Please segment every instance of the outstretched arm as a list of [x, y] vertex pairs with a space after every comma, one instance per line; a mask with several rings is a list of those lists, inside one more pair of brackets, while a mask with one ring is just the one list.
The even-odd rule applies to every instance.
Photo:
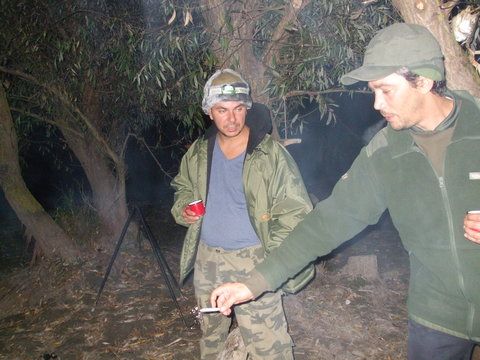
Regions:
[[219, 307], [222, 314], [228, 316], [232, 311], [233, 304], [234, 305], [249, 301], [254, 299], [254, 295], [246, 285], [242, 283], [225, 283], [215, 289], [212, 293], [210, 298], [212, 307]]
[[386, 207], [381, 184], [377, 179], [375, 170], [364, 149], [349, 170], [336, 185], [331, 196], [318, 204], [289, 234], [278, 247], [273, 248], [262, 262], [256, 265], [252, 271], [246, 273], [241, 283], [235, 283], [225, 284], [214, 290], [211, 297], [211, 304], [215, 307], [220, 307], [220, 312], [226, 315], [231, 313], [230, 306], [251, 300], [267, 291], [274, 291], [291, 278], [317, 257], [326, 255], [343, 242], [351, 238], [370, 224], [376, 223]]

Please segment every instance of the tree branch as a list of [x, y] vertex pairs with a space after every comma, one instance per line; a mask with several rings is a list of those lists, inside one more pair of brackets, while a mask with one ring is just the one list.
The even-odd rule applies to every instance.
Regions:
[[[20, 113], [37, 120], [54, 126], [59, 128], [59, 123], [54, 120], [50, 120], [37, 114], [21, 109], [13, 107], [10, 107], [11, 110]], [[84, 135], [77, 131], [71, 128], [64, 126], [63, 128], [66, 130], [71, 132], [77, 136], [83, 138]]]
[[443, 9], [437, 0], [393, 0], [391, 4], [400, 12], [404, 22], [422, 25], [428, 28], [437, 39], [442, 49], [445, 60], [446, 76], [448, 88], [454, 90], [459, 89], [464, 90], [468, 90], [473, 96], [480, 97], [480, 79], [475, 70], [468, 60], [468, 56], [454, 39], [448, 19], [448, 15], [449, 9]]
[[[331, 88], [333, 89], [328, 89], [320, 91], [313, 91], [299, 90], [291, 91], [282, 96], [281, 98], [287, 98], [299, 96], [303, 96], [307, 95], [312, 97], [315, 96], [322, 95], [330, 93], [335, 93], [352, 92], [362, 94], [371, 94], [373, 93], [369, 90], [352, 90], [340, 88]], [[272, 98], [272, 100], [279, 100], [280, 98], [276, 97], [278, 98]]]
[[275, 54], [274, 48], [276, 47], [278, 42], [280, 42], [286, 31], [286, 26], [291, 23], [295, 21], [299, 12], [306, 6], [310, 3], [310, 0], [293, 0], [285, 6], [284, 14], [273, 33], [271, 39], [263, 57], [262, 62], [267, 66], [271, 63], [272, 59]]
[[126, 138], [124, 144], [124, 148], [126, 148], [127, 141], [130, 137], [134, 137], [138, 142], [143, 144], [150, 154], [160, 169], [164, 174], [166, 176], [170, 179], [174, 178], [164, 169], [155, 155], [151, 150], [147, 143], [146, 143], [144, 139], [133, 133], [129, 133]]
[[45, 89], [59, 99], [62, 104], [68, 109], [72, 110], [80, 119], [86, 126], [90, 131], [98, 143], [102, 145], [105, 151], [115, 164], [119, 166], [121, 162], [117, 154], [113, 151], [109, 145], [86, 116], [58, 89], [56, 87], [43, 83], [31, 75], [19, 70], [7, 68], [3, 66], [0, 66], [0, 71], [21, 78]]

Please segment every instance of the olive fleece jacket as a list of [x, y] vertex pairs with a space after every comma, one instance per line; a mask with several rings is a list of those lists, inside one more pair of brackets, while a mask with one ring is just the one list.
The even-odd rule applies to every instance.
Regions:
[[331, 196], [317, 205], [283, 242], [278, 248], [274, 249], [266, 259], [247, 275], [244, 282], [255, 296], [266, 290], [273, 290], [317, 257], [325, 255], [358, 233], [368, 225], [375, 223], [387, 208], [410, 259], [410, 279], [408, 299], [409, 317], [422, 325], [459, 337], [480, 342], [480, 245], [467, 240], [463, 231], [463, 219], [467, 210], [480, 209], [480, 113], [478, 101], [465, 92], [452, 92], [458, 108], [454, 132], [446, 151], [443, 176], [438, 175], [423, 152], [414, 142], [410, 130], [395, 131], [388, 126], [380, 131], [361, 152], [350, 169], [336, 185]]

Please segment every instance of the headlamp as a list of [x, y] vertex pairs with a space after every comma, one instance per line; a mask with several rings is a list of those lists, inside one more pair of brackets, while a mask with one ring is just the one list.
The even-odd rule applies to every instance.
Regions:
[[209, 95], [227, 95], [232, 96], [240, 94], [249, 94], [249, 89], [244, 87], [236, 87], [230, 84], [224, 84], [226, 85], [212, 87], [209, 92]]

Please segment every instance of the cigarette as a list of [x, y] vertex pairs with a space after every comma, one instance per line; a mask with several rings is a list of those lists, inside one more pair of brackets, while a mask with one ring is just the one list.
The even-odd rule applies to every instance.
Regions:
[[197, 310], [202, 313], [218, 312], [221, 309], [217, 307], [209, 307], [211, 308], [206, 307], [208, 308], [204, 308]]

